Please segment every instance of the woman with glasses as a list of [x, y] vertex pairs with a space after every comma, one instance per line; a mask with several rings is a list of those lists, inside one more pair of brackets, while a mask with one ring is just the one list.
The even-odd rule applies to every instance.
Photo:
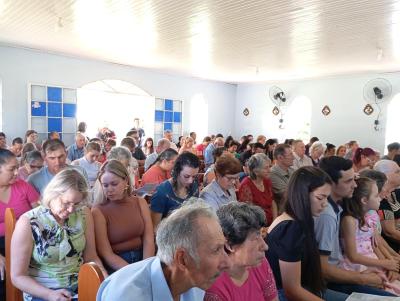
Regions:
[[200, 162], [197, 156], [189, 152], [185, 152], [177, 157], [171, 175], [173, 177], [165, 181], [158, 186], [150, 201], [151, 216], [152, 218], [154, 229], [156, 229], [161, 219], [167, 216], [171, 211], [180, 207], [183, 202], [193, 196], [198, 197], [199, 195], [199, 191], [197, 178], [200, 164]]
[[37, 206], [39, 198], [39, 195], [34, 188], [23, 180], [17, 178], [18, 164], [16, 157], [11, 151], [4, 149], [0, 149], [0, 279], [0, 300], [5, 300], [1, 298], [4, 291], [5, 283], [4, 278], [5, 270], [5, 260], [4, 256], [5, 252], [5, 243], [4, 239], [5, 231], [5, 223], [4, 219], [5, 215], [5, 211], [8, 207], [13, 208], [17, 219], [26, 212]]
[[375, 151], [370, 148], [357, 148], [354, 154], [353, 159], [353, 167], [354, 171], [358, 173], [364, 170], [368, 169], [372, 169], [376, 161], [376, 156]]
[[44, 163], [44, 161], [41, 152], [37, 151], [38, 150], [34, 150], [24, 154], [21, 162], [22, 166], [18, 169], [18, 178], [23, 180], [27, 180], [28, 176], [39, 170], [43, 167]]
[[96, 253], [93, 219], [89, 209], [83, 205], [88, 193], [87, 182], [80, 172], [74, 169], [67, 168], [59, 172], [50, 182], [44, 190], [41, 205], [21, 216], [16, 225], [11, 244], [11, 276], [13, 284], [24, 293], [24, 300], [34, 301], [51, 300], [75, 300], [78, 287], [78, 273], [81, 265], [85, 262], [95, 262], [100, 268], [104, 270], [101, 262]]
[[214, 166], [215, 178], [212, 182], [203, 189], [200, 195], [200, 199], [201, 198], [207, 203], [215, 210], [217, 210], [223, 205], [228, 203], [237, 201], [235, 189], [239, 179], [239, 175], [242, 170], [241, 162], [230, 154], [225, 154], [218, 158]]
[[130, 176], [127, 170], [121, 162], [116, 160], [110, 160], [103, 164], [100, 170], [98, 178], [101, 184], [103, 192], [103, 198], [96, 203], [92, 210], [95, 225], [96, 245], [98, 253], [103, 260], [109, 271], [113, 272], [129, 264], [154, 256], [155, 251], [154, 242], [154, 233], [150, 213], [147, 202], [143, 199], [132, 195], [132, 186], [130, 182]]
[[248, 161], [247, 165], [250, 175], [243, 179], [240, 186], [238, 195], [239, 201], [252, 203], [260, 207], [264, 210], [266, 217], [266, 224], [270, 225], [277, 216], [278, 211], [276, 203], [273, 199], [272, 184], [269, 178], [269, 174], [271, 162], [267, 155], [262, 153], [254, 154]]
[[225, 250], [230, 258], [230, 264], [229, 269], [221, 274], [210, 288], [206, 292], [204, 299], [206, 301], [218, 301], [222, 300], [237, 301], [251, 301], [255, 300], [262, 301], [278, 301], [278, 296], [273, 273], [265, 256], [265, 252], [268, 248], [261, 234], [261, 228], [265, 226], [265, 215], [263, 211], [260, 207], [245, 203], [232, 202], [223, 206], [217, 210], [217, 215], [226, 240]]

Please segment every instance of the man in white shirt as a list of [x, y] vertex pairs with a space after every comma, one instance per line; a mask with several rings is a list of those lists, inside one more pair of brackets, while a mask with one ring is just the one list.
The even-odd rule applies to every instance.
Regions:
[[302, 140], [294, 140], [292, 144], [294, 159], [292, 168], [296, 170], [301, 167], [306, 166], [313, 166], [312, 160], [306, 155], [305, 154], [306, 149], [305, 145]]

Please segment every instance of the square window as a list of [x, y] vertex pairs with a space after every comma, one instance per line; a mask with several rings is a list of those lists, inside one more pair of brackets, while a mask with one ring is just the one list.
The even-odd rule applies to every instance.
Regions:
[[61, 117], [62, 115], [62, 107], [61, 103], [55, 103], [49, 102], [48, 105], [48, 116], [51, 117]]
[[173, 109], [173, 100], [167, 99], [165, 99], [164, 104], [164, 106], [165, 110], [172, 111]]
[[48, 118], [48, 132], [56, 131], [58, 132], [62, 132], [62, 118]]
[[31, 120], [31, 129], [32, 129], [38, 132], [38, 133], [43, 132], [41, 133], [47, 132], [47, 118], [45, 117], [33, 117]]
[[164, 99], [158, 98], [156, 98], [155, 101], [155, 109], [158, 110], [164, 110]]
[[63, 141], [66, 146], [68, 146], [72, 145], [75, 141], [75, 135], [76, 135], [75, 133], [71, 134], [63, 133]]
[[180, 123], [181, 121], [181, 112], [176, 112], [172, 113], [174, 114], [174, 120], [172, 121]]
[[173, 122], [173, 112], [171, 112], [165, 111], [164, 114], [164, 121], [167, 122]]
[[75, 118], [63, 118], [63, 132], [66, 133], [76, 133], [77, 129], [77, 123]]
[[64, 103], [63, 106], [63, 117], [74, 117], [76, 116], [77, 106], [78, 105], [74, 104]]
[[32, 85], [31, 88], [31, 99], [37, 101], [46, 101], [46, 87], [42, 86]]
[[156, 123], [157, 121], [161, 121], [162, 123], [163, 119], [163, 111], [156, 110], [155, 113], [155, 119]]
[[164, 131], [167, 130], [172, 130], [172, 123], [164, 123]]
[[46, 116], [47, 112], [46, 111], [46, 104], [45, 102], [33, 101], [31, 103], [31, 116]]
[[69, 103], [76, 104], [77, 102], [77, 94], [76, 89], [63, 89], [63, 102], [65, 103]]
[[61, 102], [62, 100], [62, 90], [61, 88], [53, 87], [47, 87], [47, 100], [50, 101]]
[[182, 136], [182, 130], [181, 123], [173, 123], [173, 133], [180, 136], [181, 134]]
[[181, 112], [182, 111], [181, 108], [181, 101], [177, 100], [174, 100], [173, 103], [173, 111], [177, 112]]

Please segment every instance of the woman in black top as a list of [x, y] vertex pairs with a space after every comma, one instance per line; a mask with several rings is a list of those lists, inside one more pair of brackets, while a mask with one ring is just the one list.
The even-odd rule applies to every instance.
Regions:
[[287, 199], [284, 212], [276, 218], [269, 228], [266, 240], [269, 247], [266, 255], [273, 271], [281, 300], [318, 301], [323, 300], [345, 300], [348, 295], [325, 290], [322, 274], [317, 243], [314, 234], [314, 225], [313, 216], [319, 216], [328, 204], [327, 199], [331, 191], [331, 179], [325, 172], [318, 168], [309, 166], [298, 169], [290, 178], [287, 190]]

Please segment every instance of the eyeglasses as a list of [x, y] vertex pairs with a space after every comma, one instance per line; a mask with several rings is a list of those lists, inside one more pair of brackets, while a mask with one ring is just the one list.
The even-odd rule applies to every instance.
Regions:
[[83, 208], [84, 204], [80, 203], [82, 202], [76, 203], [64, 203], [61, 199], [60, 201], [60, 206], [61, 206], [63, 210], [67, 210], [67, 209], [71, 208], [75, 211], [80, 209]]
[[44, 166], [42, 165], [33, 165], [29, 164], [30, 168], [33, 169], [40, 169]]

